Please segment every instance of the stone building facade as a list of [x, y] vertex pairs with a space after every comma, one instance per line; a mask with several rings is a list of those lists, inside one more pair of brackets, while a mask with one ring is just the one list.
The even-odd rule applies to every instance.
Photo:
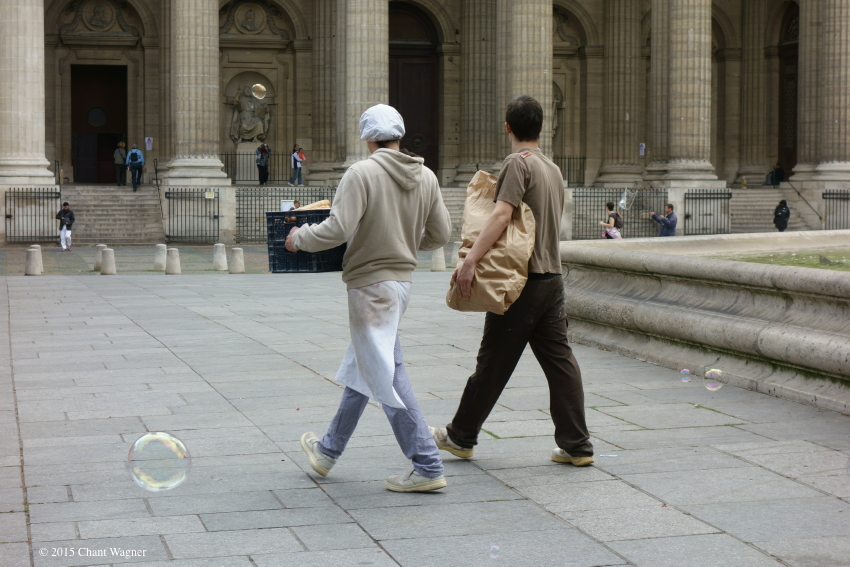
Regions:
[[603, 185], [725, 186], [746, 177], [760, 181], [778, 160], [801, 183], [850, 187], [850, 3], [845, 0], [40, 0], [3, 0], [0, 11], [0, 186], [51, 185], [56, 161], [68, 180], [109, 181], [107, 163], [118, 138], [144, 146], [145, 137], [154, 139], [147, 160], [156, 159], [167, 185], [228, 185], [220, 157], [239, 148], [232, 135], [240, 88], [262, 83], [270, 119], [265, 138], [275, 151], [286, 153], [297, 142], [308, 152], [310, 184], [333, 183], [349, 165], [367, 154], [357, 132], [357, 118], [366, 107], [379, 102], [397, 105], [409, 125], [404, 145], [424, 156], [445, 187], [465, 184], [477, 168], [496, 170], [509, 147], [502, 128], [504, 106], [512, 96], [526, 92], [539, 98], [547, 114], [541, 147], [552, 157], [586, 156], [585, 183]]

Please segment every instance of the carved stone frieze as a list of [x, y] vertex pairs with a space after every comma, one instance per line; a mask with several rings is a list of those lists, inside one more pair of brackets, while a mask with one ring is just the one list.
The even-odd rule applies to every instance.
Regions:
[[266, 0], [234, 0], [233, 2], [223, 7], [220, 12], [223, 22], [219, 29], [221, 35], [274, 35], [286, 40], [291, 39], [290, 33], [282, 27], [284, 16], [278, 8]]
[[65, 37], [73, 36], [80, 37], [96, 37], [111, 36], [140, 37], [140, 30], [128, 22], [125, 5], [117, 0], [80, 0], [69, 4], [67, 10], [74, 13], [73, 20], [60, 27], [60, 36]]

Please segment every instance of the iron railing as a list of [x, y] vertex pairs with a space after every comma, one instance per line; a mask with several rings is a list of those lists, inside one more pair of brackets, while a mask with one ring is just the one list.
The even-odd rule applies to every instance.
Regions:
[[684, 219], [683, 226], [683, 235], [731, 234], [731, 216], [730, 205], [733, 193], [727, 189], [691, 189], [686, 192], [684, 198], [684, 212], [678, 216]]
[[219, 238], [219, 189], [172, 188], [165, 192], [165, 196], [168, 203], [169, 214], [167, 239], [171, 242], [217, 242]]
[[827, 190], [823, 192], [823, 196], [825, 207], [825, 230], [843, 230], [850, 229], [850, 190]]
[[553, 160], [561, 170], [563, 179], [567, 182], [567, 187], [580, 187], [584, 185], [585, 181], [586, 156], [556, 156]]
[[[257, 166], [255, 153], [237, 153], [224, 153], [219, 156], [224, 166], [224, 170], [227, 175], [234, 183], [249, 182], [259, 183], [259, 174]], [[267, 184], [278, 184], [288, 182], [292, 174], [291, 161], [291, 154], [271, 153], [269, 157], [269, 176]]]
[[157, 191], [157, 195], [160, 205], [161, 213], [161, 217], [164, 221], [165, 217], [164, 210], [162, 202], [162, 197], [161, 193], [160, 182], [158, 176], [158, 159], [155, 158], [153, 161], [154, 167], [154, 178], [155, 184]]
[[241, 241], [263, 241], [267, 240], [266, 212], [281, 211], [281, 201], [286, 200], [292, 201], [296, 200], [305, 205], [322, 200], [333, 200], [336, 192], [336, 187], [271, 187], [267, 188], [245, 188], [236, 190], [236, 240]]
[[[573, 240], [601, 239], [604, 228], [599, 225], [599, 221], [607, 221], [608, 217], [606, 203], [611, 202], [618, 204], [625, 189], [607, 188], [583, 187], [574, 189], [573, 194], [574, 207], [572, 236]], [[667, 190], [638, 190], [629, 210], [624, 210], [615, 205], [615, 211], [623, 217], [624, 227], [620, 231], [624, 238], [654, 237], [658, 235], [659, 225], [650, 218], [650, 212], [663, 213], [668, 196]]]
[[6, 242], [58, 242], [59, 234], [59, 225], [55, 217], [61, 208], [61, 193], [54, 189], [42, 188], [11, 188], [6, 191], [5, 201], [6, 221]]

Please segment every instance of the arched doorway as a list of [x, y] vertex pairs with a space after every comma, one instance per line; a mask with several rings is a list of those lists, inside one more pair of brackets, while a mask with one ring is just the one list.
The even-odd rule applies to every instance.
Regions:
[[799, 16], [800, 11], [798, 4], [791, 2], [783, 19], [779, 49], [780, 69], [779, 110], [779, 131], [777, 156], [785, 171], [790, 171], [797, 165], [798, 69]]
[[437, 55], [438, 35], [435, 27], [431, 20], [423, 11], [412, 5], [402, 2], [390, 2], [389, 7], [389, 103], [401, 113], [405, 122], [406, 134], [402, 140], [402, 147], [423, 157], [426, 166], [436, 173], [439, 165], [439, 60]]

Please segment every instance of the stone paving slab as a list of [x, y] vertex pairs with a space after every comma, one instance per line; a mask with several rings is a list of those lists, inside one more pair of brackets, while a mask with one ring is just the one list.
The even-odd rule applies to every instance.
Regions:
[[[547, 384], [529, 349], [484, 428], [471, 460], [444, 455], [448, 488], [435, 494], [395, 494], [383, 489], [384, 478], [409, 469], [379, 406], [369, 403], [353, 440], [328, 478], [319, 477], [310, 468], [297, 440], [306, 429], [322, 434], [343, 391], [332, 379], [348, 341], [346, 293], [338, 274], [265, 275], [262, 254], [252, 251], [253, 274], [231, 276], [208, 271], [211, 249], [186, 250], [184, 276], [163, 278], [144, 270], [148, 249], [117, 250], [120, 275], [103, 279], [82, 271], [94, 251], [86, 248], [64, 256], [48, 249], [44, 260], [58, 276], [3, 278], [1, 316], [7, 323], [0, 346], [0, 535], [0, 567], [39, 567], [134, 564], [143, 567], [243, 567], [385, 565], [538, 565], [682, 567], [845, 566], [850, 535], [850, 417], [728, 386], [711, 393], [697, 380], [683, 384], [675, 371], [585, 347], [573, 347], [584, 375], [586, 411], [596, 453], [595, 466], [581, 469], [549, 461], [553, 444]], [[450, 311], [443, 302], [449, 273], [417, 272], [401, 333], [408, 371], [429, 425], [443, 425], [451, 419], [474, 363], [484, 317]], [[172, 491], [151, 494], [136, 487], [123, 467], [129, 445], [146, 431], [171, 431], [184, 441], [195, 459], [188, 481]], [[143, 549], [145, 556], [54, 557], [52, 549]], [[14, 273], [16, 248], [6, 248], [6, 274]]]

